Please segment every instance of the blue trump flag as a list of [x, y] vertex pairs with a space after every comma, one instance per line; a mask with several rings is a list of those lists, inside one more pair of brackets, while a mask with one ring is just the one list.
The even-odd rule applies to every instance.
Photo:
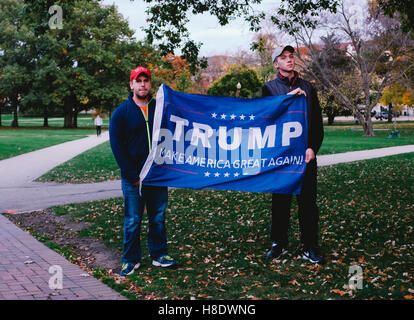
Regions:
[[299, 194], [306, 166], [305, 153], [307, 146], [307, 110], [305, 96], [275, 96], [256, 99], [247, 99], [228, 97], [218, 97], [176, 92], [163, 83], [157, 92], [155, 113], [152, 137], [152, 149], [140, 174], [142, 185], [163, 186], [200, 189], [221, 189], [254, 192], [261, 192], [291, 194]]

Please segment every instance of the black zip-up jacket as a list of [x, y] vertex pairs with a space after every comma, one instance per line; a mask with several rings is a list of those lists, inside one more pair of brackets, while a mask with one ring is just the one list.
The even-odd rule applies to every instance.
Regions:
[[139, 181], [139, 174], [149, 154], [154, 115], [156, 101], [151, 99], [148, 104], [148, 119], [145, 118], [140, 108], [132, 98], [131, 92], [128, 99], [116, 108], [111, 118], [109, 127], [110, 143], [114, 156], [120, 168], [122, 177], [132, 183]]
[[317, 93], [311, 83], [303, 79], [299, 78], [297, 73], [295, 71], [295, 75], [289, 82], [289, 78], [283, 76], [279, 73], [274, 80], [269, 81], [265, 83], [262, 89], [262, 96], [285, 95], [296, 88], [300, 88], [306, 92], [307, 102], [308, 139], [308, 148], [312, 148], [316, 155], [320, 148], [324, 137], [322, 114]]

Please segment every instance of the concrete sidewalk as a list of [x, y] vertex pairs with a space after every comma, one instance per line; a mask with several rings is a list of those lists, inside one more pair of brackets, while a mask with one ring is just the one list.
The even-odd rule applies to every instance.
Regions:
[[52, 206], [92, 201], [113, 198], [122, 196], [121, 184], [120, 180], [114, 180], [100, 183], [78, 184], [36, 183], [28, 183], [24, 186], [0, 187], [0, 213], [7, 212], [17, 213], [41, 210]]
[[109, 132], [105, 130], [99, 138], [94, 135], [82, 139], [71, 141], [35, 151], [0, 161], [0, 213], [7, 212], [11, 212], [15, 213], [40, 210], [51, 206], [104, 199], [122, 196], [120, 181], [114, 181], [92, 184], [68, 184], [42, 183], [32, 182], [34, 180], [55, 167], [92, 148], [109, 140]]
[[104, 131], [100, 137], [96, 137], [96, 135], [92, 135], [82, 139], [67, 142], [38, 150], [0, 161], [0, 187], [6, 187], [23, 186], [51, 170], [55, 167], [92, 148], [100, 144], [109, 140], [109, 135], [108, 131]]
[[414, 152], [414, 145], [407, 145], [403, 146], [399, 146], [366, 150], [357, 151], [341, 153], [326, 155], [317, 156], [318, 166], [322, 166], [333, 165], [340, 163], [345, 163], [363, 160], [378, 158], [400, 154]]
[[[7, 212], [11, 212], [15, 213], [33, 211], [43, 209], [51, 206], [107, 199], [122, 196], [121, 185], [120, 180], [99, 183], [81, 184], [71, 184], [39, 183], [27, 181], [27, 177], [34, 179], [48, 170], [57, 160], [49, 160], [46, 158], [54, 158], [53, 153], [60, 147], [48, 150], [42, 149], [36, 156], [34, 151], [33, 156], [24, 158], [19, 156], [20, 166], [29, 167], [25, 172], [26, 175], [24, 179], [20, 179], [15, 171], [8, 174], [14, 176], [14, 181], [11, 185], [5, 186], [0, 183], [0, 213]], [[318, 166], [324, 166], [389, 156], [404, 153], [414, 152], [414, 145], [401, 146], [366, 150], [318, 156]], [[73, 149], [83, 149], [105, 142], [108, 138], [96, 141], [96, 136], [95, 139], [81, 139], [80, 143], [70, 145], [72, 152], [66, 152], [66, 159], [71, 155], [81, 153]], [[7, 168], [4, 164], [4, 160], [0, 162], [0, 169], [3, 165], [3, 171], [7, 173]], [[39, 167], [28, 165], [29, 160], [31, 164], [40, 162]], [[38, 162], [31, 161], [34, 157]]]

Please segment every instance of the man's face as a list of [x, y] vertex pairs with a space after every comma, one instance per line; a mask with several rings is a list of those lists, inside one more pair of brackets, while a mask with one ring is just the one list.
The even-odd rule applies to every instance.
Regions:
[[295, 65], [295, 58], [294, 54], [287, 50], [284, 50], [281, 55], [277, 57], [274, 63], [274, 66], [281, 71], [290, 72], [294, 71]]
[[136, 96], [140, 99], [144, 99], [147, 98], [150, 92], [151, 88], [151, 80], [145, 75], [139, 75], [137, 78], [130, 83], [132, 89], [135, 96]]

